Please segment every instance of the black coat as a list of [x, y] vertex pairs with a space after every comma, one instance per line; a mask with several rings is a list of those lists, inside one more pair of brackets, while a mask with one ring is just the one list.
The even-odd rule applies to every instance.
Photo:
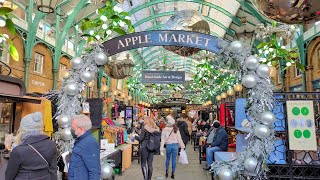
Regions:
[[211, 145], [211, 147], [215, 147], [215, 146], [219, 147], [222, 151], [227, 151], [228, 149], [228, 135], [226, 131], [223, 127], [220, 126], [216, 131], [214, 136], [213, 141]]
[[190, 136], [188, 129], [188, 124], [184, 121], [178, 121], [177, 125], [179, 129], [181, 136], [182, 139], [184, 144], [186, 145], [188, 143]]
[[[31, 136], [27, 138], [25, 142], [18, 146], [14, 148], [10, 155], [10, 157], [7, 168], [5, 174], [5, 179], [8, 180], [28, 180], [26, 179], [33, 180], [57, 180], [57, 151], [56, 144], [50, 140], [48, 136], [44, 135], [37, 135], [35, 136]], [[28, 144], [32, 145], [47, 161], [49, 164], [49, 168], [47, 164], [35, 150], [28, 146]]]

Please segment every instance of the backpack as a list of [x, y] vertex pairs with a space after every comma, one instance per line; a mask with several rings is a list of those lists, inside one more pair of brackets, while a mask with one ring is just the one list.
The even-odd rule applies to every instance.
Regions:
[[149, 133], [149, 139], [148, 139], [146, 147], [147, 147], [148, 151], [154, 152], [152, 151], [159, 152], [160, 152], [160, 147], [161, 133], [156, 131], [152, 133]]

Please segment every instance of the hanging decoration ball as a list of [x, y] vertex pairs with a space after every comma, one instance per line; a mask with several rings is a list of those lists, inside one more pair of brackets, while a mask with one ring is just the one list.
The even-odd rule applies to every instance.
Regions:
[[109, 88], [107, 85], [102, 85], [101, 90], [101, 91], [105, 93], [106, 92], [108, 92]]
[[101, 178], [104, 179], [108, 179], [112, 177], [114, 172], [113, 168], [110, 166], [112, 165], [110, 165], [106, 163], [106, 164], [101, 167]]
[[269, 126], [273, 125], [276, 119], [273, 113], [269, 111], [266, 111], [262, 113], [261, 116], [261, 122], [265, 125]]
[[66, 115], [60, 115], [58, 119], [58, 123], [59, 127], [64, 128], [65, 128], [71, 125], [71, 119]]
[[79, 69], [83, 66], [83, 62], [81, 58], [79, 57], [75, 57], [71, 59], [71, 65], [73, 69]]
[[256, 136], [262, 139], [267, 138], [269, 136], [270, 136], [271, 131], [270, 130], [268, 126], [264, 125], [258, 125], [255, 127], [255, 131], [254, 132]]
[[269, 76], [271, 77], [275, 77], [277, 73], [277, 69], [275, 67], [271, 66], [269, 66], [270, 70], [270, 72]]
[[133, 99], [132, 98], [131, 96], [128, 96], [128, 99], [129, 101]]
[[244, 65], [245, 65], [247, 69], [254, 70], [256, 70], [259, 65], [259, 59], [256, 57], [252, 55], [248, 57], [247, 57], [244, 63]]
[[257, 159], [253, 157], [249, 157], [245, 159], [244, 163], [244, 167], [247, 171], [252, 172], [254, 172], [258, 164]]
[[256, 79], [255, 75], [247, 75], [243, 77], [242, 80], [242, 84], [247, 88], [252, 88], [256, 86], [257, 82], [257, 77]]
[[81, 80], [86, 83], [92, 81], [94, 78], [94, 74], [89, 71], [85, 70], [87, 71], [83, 71], [80, 76]]
[[87, 84], [88, 87], [93, 87], [95, 82], [93, 79], [92, 81], [91, 81], [88, 83]]
[[257, 69], [256, 72], [259, 77], [264, 78], [268, 78], [270, 74], [270, 69], [268, 65], [264, 64], [260, 64]]
[[62, 139], [66, 141], [73, 139], [72, 138], [71, 129], [69, 128], [64, 128], [60, 133]]
[[74, 96], [78, 94], [79, 90], [77, 84], [73, 83], [70, 83], [65, 86], [65, 91], [67, 95]]
[[101, 53], [97, 53], [94, 57], [94, 59], [97, 65], [103, 65], [107, 63], [108, 59], [108, 58], [105, 53], [99, 52]]
[[299, 1], [285, 0], [272, 1], [258, 0], [252, 0], [252, 2], [256, 8], [256, 9], [267, 17], [276, 21], [289, 24], [301, 24], [310, 22], [312, 20], [319, 20], [320, 18], [318, 14], [320, 10], [320, 1], [318, 0], [309, 0], [305, 1], [301, 0]]
[[241, 84], [237, 84], [234, 86], [234, 90], [237, 92], [241, 92], [243, 88]]
[[219, 179], [220, 180], [233, 180], [234, 176], [233, 172], [231, 172], [233, 171], [227, 168], [222, 168], [224, 169], [221, 169], [218, 175]]
[[223, 92], [222, 94], [221, 92], [221, 98], [226, 98], [227, 96], [227, 94]]
[[234, 53], [240, 53], [243, 49], [243, 44], [239, 41], [234, 41], [230, 43], [229, 49]]
[[227, 95], [232, 96], [234, 95], [234, 91], [232, 89], [228, 89], [230, 90], [227, 90]]
[[217, 95], [216, 98], [217, 101], [220, 101], [221, 100], [221, 96], [219, 95]]

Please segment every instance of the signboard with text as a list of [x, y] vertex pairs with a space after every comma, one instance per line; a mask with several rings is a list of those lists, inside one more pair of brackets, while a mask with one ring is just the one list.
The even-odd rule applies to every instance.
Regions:
[[317, 149], [316, 135], [314, 114], [313, 101], [287, 101], [287, 118], [288, 122], [289, 144], [289, 149], [292, 150], [311, 150], [316, 151]]
[[143, 47], [158, 46], [179, 46], [192, 47], [200, 49], [207, 50], [214, 53], [221, 53], [223, 47], [222, 47], [225, 41], [217, 37], [207, 34], [189, 31], [175, 30], [155, 30], [153, 31], [147, 31], [134, 33], [116, 37], [103, 43], [104, 48], [106, 53], [110, 56], [121, 52], [139, 48]]
[[185, 82], [185, 71], [143, 71], [142, 74], [142, 83], [151, 84], [155, 83], [158, 84], [181, 84]]

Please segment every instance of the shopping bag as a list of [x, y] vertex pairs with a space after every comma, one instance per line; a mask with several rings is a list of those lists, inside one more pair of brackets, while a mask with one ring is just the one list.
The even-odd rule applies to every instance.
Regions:
[[185, 150], [181, 150], [179, 159], [179, 163], [184, 164], [188, 164], [188, 162], [187, 155]]

